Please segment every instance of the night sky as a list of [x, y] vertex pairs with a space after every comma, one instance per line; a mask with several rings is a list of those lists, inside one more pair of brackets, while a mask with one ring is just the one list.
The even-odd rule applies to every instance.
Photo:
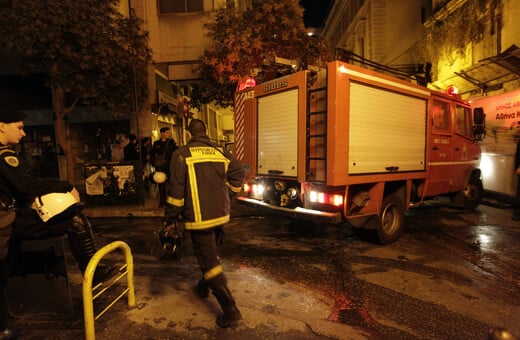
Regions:
[[323, 27], [325, 20], [325, 16], [335, 0], [301, 0], [300, 4], [304, 9], [304, 22], [306, 27]]

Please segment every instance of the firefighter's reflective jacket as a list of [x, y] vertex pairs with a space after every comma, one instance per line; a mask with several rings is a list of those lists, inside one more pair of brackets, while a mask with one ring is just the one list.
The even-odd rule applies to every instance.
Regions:
[[230, 218], [230, 191], [239, 193], [244, 179], [244, 172], [241, 165], [236, 158], [223, 148], [210, 142], [208, 136], [192, 138], [186, 145], [174, 152], [170, 165], [170, 177], [168, 183], [168, 193], [166, 215], [173, 217], [182, 214], [186, 230], [205, 229], [225, 224]]

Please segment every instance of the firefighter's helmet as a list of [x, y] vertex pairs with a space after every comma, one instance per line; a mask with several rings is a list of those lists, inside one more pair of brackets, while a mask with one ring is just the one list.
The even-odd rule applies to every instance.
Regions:
[[79, 202], [73, 194], [69, 192], [65, 193], [51, 193], [39, 196], [36, 197], [31, 206], [42, 220], [44, 222], [50, 222], [58, 220], [62, 217], [69, 216], [69, 212], [79, 205]]
[[160, 171], [156, 171], [153, 175], [153, 181], [158, 184], [161, 184], [165, 182], [167, 178], [167, 177], [165, 173]]

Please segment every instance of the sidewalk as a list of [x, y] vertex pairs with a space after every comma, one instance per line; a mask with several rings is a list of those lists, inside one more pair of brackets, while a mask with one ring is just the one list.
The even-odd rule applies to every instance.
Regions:
[[[222, 259], [229, 285], [244, 318], [236, 329], [221, 329], [215, 325], [215, 318], [220, 312], [219, 305], [213, 296], [203, 300], [199, 299], [192, 290], [200, 275], [197, 262], [190, 249], [181, 261], [159, 261], [151, 255], [147, 246], [153, 237], [153, 230], [158, 227], [150, 218], [161, 218], [164, 210], [158, 208], [156, 199], [148, 199], [144, 205], [97, 207], [86, 207], [84, 213], [91, 218], [130, 217], [127, 228], [120, 220], [111, 224], [110, 219], [94, 221], [94, 231], [98, 248], [117, 240], [125, 241], [132, 249], [136, 303], [136, 308], [128, 309], [126, 295], [94, 322], [96, 339], [222, 339], [278, 339], [297, 340], [340, 339], [371, 339], [370, 332], [343, 324], [329, 319], [334, 308], [334, 301], [293, 282], [280, 282], [265, 274], [258, 268], [244, 265], [231, 258]], [[72, 339], [85, 338], [85, 331], [82, 301], [82, 277], [71, 255], [67, 254], [68, 281], [72, 298], [73, 315], [61, 315], [55, 311], [59, 304], [65, 305], [63, 297], [65, 290], [62, 281], [57, 289], [48, 285], [57, 285], [59, 280], [43, 285], [41, 279], [28, 282], [39, 298], [32, 303], [39, 308], [46, 307], [41, 313], [14, 319], [13, 324], [21, 339]], [[245, 208], [233, 208], [231, 224], [243, 223], [236, 215], [249, 216], [250, 212]], [[122, 261], [122, 254], [116, 251], [103, 258], [119, 267]], [[116, 297], [120, 292], [107, 291], [102, 300]], [[126, 278], [117, 284], [122, 289], [126, 288]], [[105, 300], [100, 309], [107, 305]], [[94, 314], [101, 312], [95, 309]]]

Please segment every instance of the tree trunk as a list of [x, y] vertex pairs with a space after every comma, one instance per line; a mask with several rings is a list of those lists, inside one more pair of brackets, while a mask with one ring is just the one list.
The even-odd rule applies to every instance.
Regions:
[[64, 153], [66, 160], [66, 168], [67, 180], [72, 183], [74, 183], [74, 166], [72, 152], [71, 153], [70, 143], [67, 137], [67, 124], [64, 119], [66, 115], [57, 113], [56, 112], [56, 116], [55, 120], [54, 125], [57, 141]]
[[[51, 86], [53, 109], [55, 116], [55, 120], [54, 124], [57, 141], [64, 153], [66, 160], [66, 166], [67, 180], [74, 185], [74, 161], [69, 140], [66, 135], [68, 131], [67, 126], [66, 119], [68, 115], [77, 103], [77, 100], [70, 106], [66, 108], [65, 97], [65, 89], [59, 86]], [[55, 71], [58, 65], [53, 65], [51, 71]]]

